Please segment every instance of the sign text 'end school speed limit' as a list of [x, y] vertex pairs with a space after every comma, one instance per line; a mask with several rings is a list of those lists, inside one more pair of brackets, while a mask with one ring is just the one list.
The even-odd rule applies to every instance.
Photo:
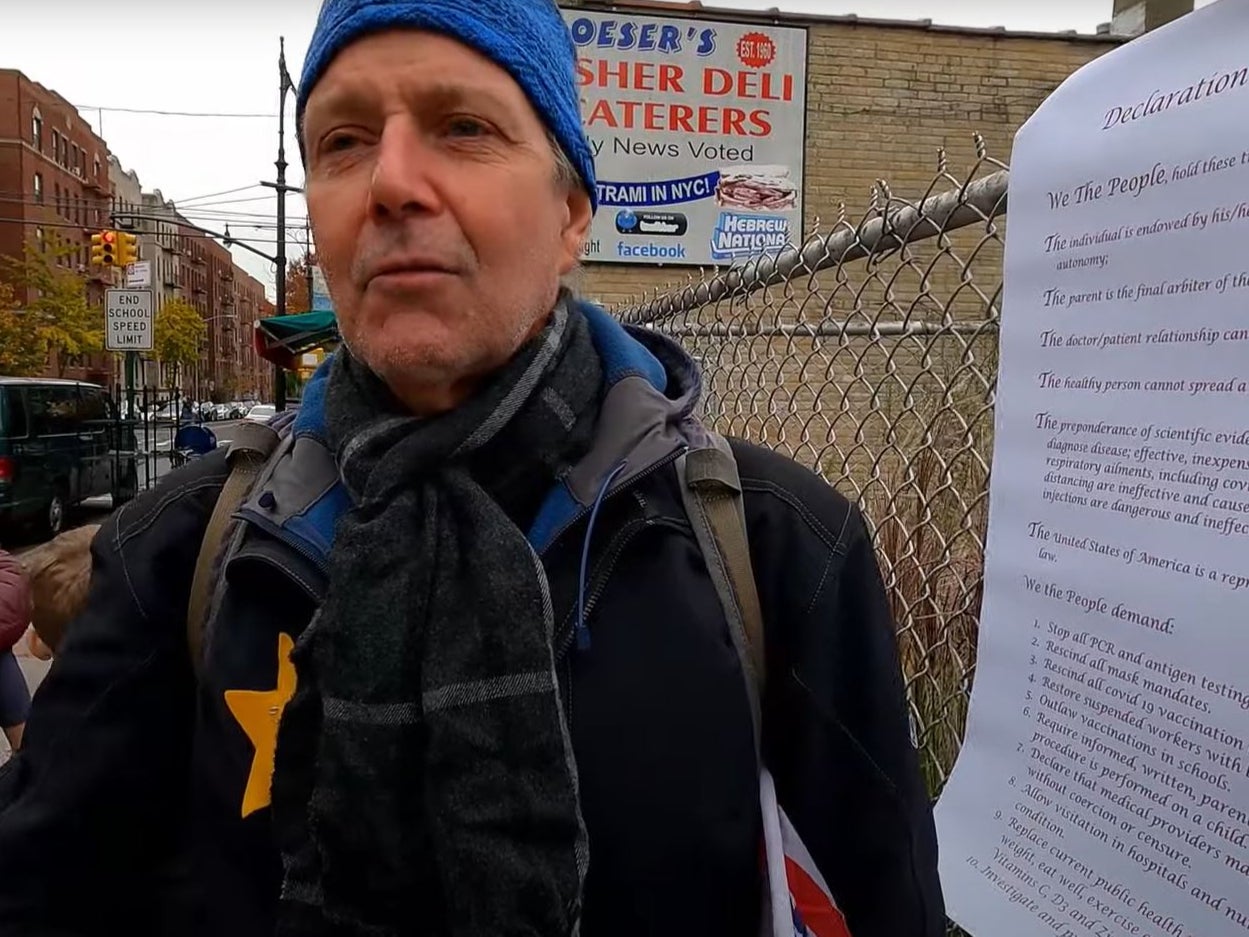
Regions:
[[154, 346], [154, 316], [151, 289], [110, 289], [106, 291], [105, 318], [105, 347], [111, 351], [151, 351]]

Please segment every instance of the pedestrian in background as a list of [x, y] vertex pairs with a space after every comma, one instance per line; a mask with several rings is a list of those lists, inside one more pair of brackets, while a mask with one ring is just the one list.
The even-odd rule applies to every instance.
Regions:
[[0, 549], [0, 728], [13, 751], [20, 748], [31, 699], [26, 682], [13, 650], [29, 629], [31, 614], [31, 594], [28, 581], [20, 561], [7, 551]]

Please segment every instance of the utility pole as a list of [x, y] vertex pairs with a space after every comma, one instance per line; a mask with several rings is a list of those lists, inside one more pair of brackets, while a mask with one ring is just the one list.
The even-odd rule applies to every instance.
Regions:
[[311, 258], [310, 220], [305, 218], [305, 270], [306, 286], [308, 302], [308, 311], [313, 311], [313, 274]]
[[[285, 171], [287, 167], [284, 148], [285, 106], [286, 94], [294, 87], [285, 62], [284, 51], [284, 37], [280, 37], [279, 71], [280, 75], [280, 92], [277, 169], [277, 221], [276, 244], [277, 282], [276, 315], [280, 317], [286, 315], [286, 221], [285, 217], [286, 185]], [[286, 409], [286, 381], [284, 369], [275, 363], [273, 393], [275, 409], [280, 413]]]

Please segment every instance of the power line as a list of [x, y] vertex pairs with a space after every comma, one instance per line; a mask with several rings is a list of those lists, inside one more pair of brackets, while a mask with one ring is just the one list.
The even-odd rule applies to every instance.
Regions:
[[264, 119], [277, 119], [278, 115], [269, 113], [194, 112], [188, 111], [172, 111], [168, 110], [87, 105], [72, 105], [79, 110], [161, 116], [204, 118], [247, 119], [257, 118]]
[[251, 185], [210, 193], [203, 195], [190, 197], [183, 199], [170, 199], [176, 204], [180, 204], [186, 202], [193, 202], [225, 195], [230, 195], [255, 189], [262, 187], [257, 183]]
[[184, 202], [176, 202], [175, 205], [180, 209], [184, 207], [189, 210], [198, 208], [211, 207], [222, 205], [240, 204], [271, 200], [276, 198], [276, 193], [274, 194], [246, 197], [246, 198], [211, 200], [205, 201], [198, 201], [194, 204], [188, 205]]

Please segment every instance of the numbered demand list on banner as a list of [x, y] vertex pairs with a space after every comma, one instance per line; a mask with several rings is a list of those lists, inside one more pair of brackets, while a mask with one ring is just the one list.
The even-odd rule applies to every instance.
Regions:
[[1249, 937], [1249, 0], [1220, 0], [1090, 64], [1057, 90], [1019, 133], [1012, 159], [997, 414], [983, 613], [966, 743], [937, 809], [944, 887], [951, 916], [978, 937]]

